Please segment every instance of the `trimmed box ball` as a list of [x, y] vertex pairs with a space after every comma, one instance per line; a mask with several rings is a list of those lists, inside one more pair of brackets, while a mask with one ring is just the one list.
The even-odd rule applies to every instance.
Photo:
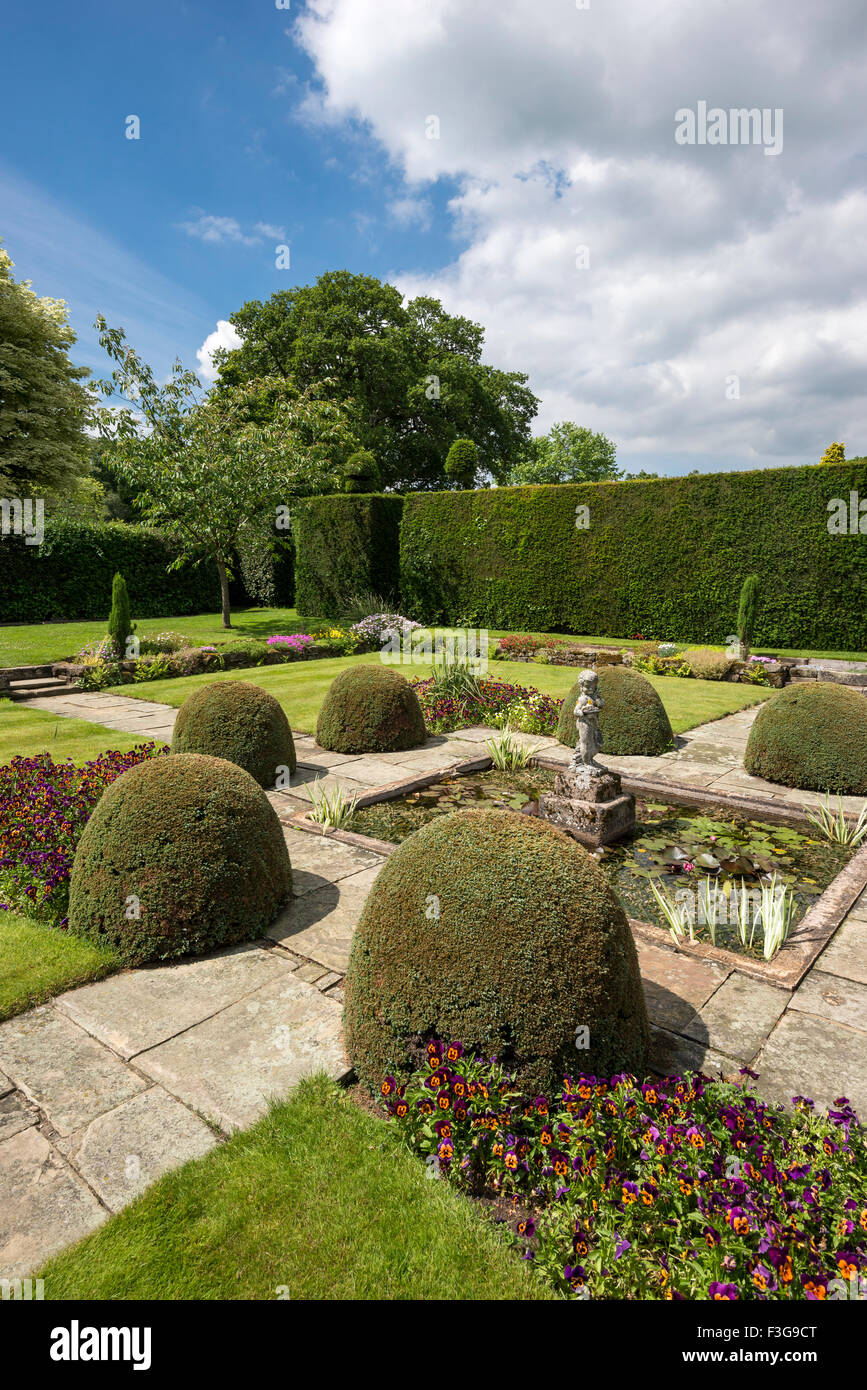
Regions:
[[813, 680], [789, 684], [778, 691], [759, 709], [750, 731], [744, 757], [744, 766], [749, 773], [786, 786], [837, 794], [867, 796], [867, 697], [845, 686]]
[[423, 745], [427, 735], [421, 706], [411, 685], [401, 674], [382, 664], [353, 666], [340, 674], [332, 683], [321, 706], [317, 724], [316, 741], [322, 748], [343, 753], [399, 751]]
[[[599, 717], [599, 727], [602, 738], [602, 755], [623, 756], [659, 756], [672, 746], [674, 737], [668, 715], [656, 689], [642, 674], [624, 666], [602, 666], [598, 670], [598, 692], [606, 704]], [[574, 706], [581, 691], [577, 680], [563, 701], [556, 736], [561, 743], [574, 747], [577, 740]]]
[[280, 769], [288, 767], [290, 773], [294, 773], [297, 765], [295, 746], [288, 720], [279, 702], [263, 688], [247, 681], [223, 681], [204, 685], [193, 692], [180, 708], [174, 728], [171, 747], [173, 753], [198, 753], [227, 760], [244, 769], [263, 787], [273, 787]]
[[[344, 1026], [348, 1053], [362, 1081], [375, 1092], [387, 1074], [404, 1075], [425, 1061], [425, 1043], [435, 1036], [459, 1040], [469, 1052], [502, 1058], [526, 1092], [545, 1091], [566, 1076], [644, 1071], [649, 1045], [649, 1029], [635, 946], [624, 910], [596, 861], [580, 845], [544, 820], [505, 811], [470, 810], [437, 817], [405, 840], [385, 863], [370, 892], [352, 942], [346, 984]], [[589, 1048], [575, 1046], [581, 1026], [589, 1030]]]
[[106, 788], [88, 822], [77, 847], [70, 879], [69, 933], [112, 948], [128, 966], [171, 959], [261, 937], [292, 895], [292, 875], [287, 847], [279, 820], [262, 789], [246, 771], [227, 761], [192, 753], [150, 759], [130, 769]]

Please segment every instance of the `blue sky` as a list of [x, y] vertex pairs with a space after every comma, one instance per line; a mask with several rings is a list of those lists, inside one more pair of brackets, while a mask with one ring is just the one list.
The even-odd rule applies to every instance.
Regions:
[[[401, 179], [376, 143], [341, 128], [313, 128], [293, 113], [313, 75], [310, 60], [287, 33], [293, 15], [272, 5], [152, 3], [138, 8], [86, 2], [83, 6], [21, 4], [11, 0], [3, 24], [17, 52], [35, 55], [32, 63], [8, 66], [0, 96], [0, 232], [21, 276], [32, 279], [37, 292], [68, 300], [79, 360], [102, 373], [106, 363], [91, 326], [98, 311], [123, 327], [139, 351], [162, 373], [177, 354], [193, 366], [204, 337], [241, 304], [340, 267], [384, 277], [404, 261], [422, 269], [434, 268], [440, 256], [443, 194], [430, 200], [431, 228], [403, 227], [385, 207], [400, 197]], [[276, 269], [275, 247], [290, 245], [290, 269]], [[140, 140], [126, 139], [126, 117], [140, 117]]]
[[[240, 304], [341, 267], [389, 279], [407, 294], [429, 293], [486, 326], [486, 360], [527, 373], [541, 402], [537, 431], [565, 417], [611, 435], [623, 465], [669, 472], [814, 462], [831, 440], [844, 440], [849, 455], [867, 453], [867, 304], [862, 252], [867, 230], [867, 150], [860, 113], [867, 43], [862, 0], [764, 0], [670, 0], [648, 25], [645, 0], [593, 0], [579, 11], [569, 0], [293, 0], [288, 10], [266, 0], [124, 6], [91, 0], [75, 5], [6, 0], [2, 28], [11, 54], [0, 90], [0, 233], [21, 277], [31, 278], [37, 292], [65, 299], [79, 340], [73, 355], [100, 375], [107, 367], [91, 326], [100, 311], [163, 376], [176, 355], [193, 367], [205, 342]], [[781, 110], [786, 130], [779, 149], [689, 147], [675, 141], [675, 112], [699, 103]], [[276, 245], [291, 246], [291, 269], [275, 267]], [[141, 119], [141, 139], [124, 138], [129, 115]], [[443, 127], [435, 140], [425, 128], [432, 112]], [[577, 247], [590, 250], [579, 270]]]

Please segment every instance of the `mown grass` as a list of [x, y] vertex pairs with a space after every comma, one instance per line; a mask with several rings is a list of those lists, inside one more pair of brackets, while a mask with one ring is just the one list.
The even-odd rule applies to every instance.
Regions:
[[508, 1248], [500, 1232], [444, 1181], [428, 1180], [425, 1167], [402, 1148], [391, 1128], [363, 1109], [323, 1075], [303, 1081], [287, 1101], [275, 1105], [264, 1119], [206, 1155], [163, 1177], [141, 1197], [76, 1246], [52, 1259], [41, 1271], [47, 1299], [196, 1300], [487, 1300], [545, 1300], [553, 1297]]
[[126, 751], [141, 743], [150, 741], [146, 736], [116, 731], [79, 719], [56, 715], [7, 700], [0, 699], [0, 764], [6, 764], [15, 755], [30, 757], [47, 751], [56, 762], [72, 759], [76, 764], [84, 763], [110, 748]]
[[[295, 608], [252, 608], [233, 612], [231, 632], [223, 629], [219, 613], [137, 620], [137, 630], [139, 636], [170, 630], [185, 634], [194, 646], [243, 637], [265, 638], [276, 633], [306, 632], [324, 620], [300, 616]], [[17, 665], [40, 664], [67, 658], [87, 644], [106, 635], [107, 614], [105, 620], [37, 624], [0, 628], [0, 667]], [[867, 652], [836, 652], [827, 650], [756, 648], [757, 653], [774, 653], [787, 656], [833, 657], [840, 659], [867, 661]], [[560, 637], [576, 643], [603, 644], [620, 647], [632, 645], [631, 640], [595, 635], [576, 635], [561, 633], [539, 634], [541, 640], [547, 637]], [[490, 629], [490, 638], [506, 636], [506, 630]]]
[[[169, 630], [185, 634], [190, 640], [190, 645], [201, 645], [243, 637], [266, 637], [275, 633], [291, 633], [307, 630], [316, 620], [299, 617], [295, 608], [253, 608], [232, 613], [232, 630], [223, 629], [219, 613], [137, 620], [136, 632], [139, 637]], [[87, 644], [103, 637], [106, 633], [108, 613], [103, 620], [11, 626], [0, 629], [0, 667], [48, 663], [70, 657]]]
[[[224, 672], [123, 687], [123, 693], [179, 707], [197, 686], [218, 680], [247, 680], [267, 689], [281, 703], [294, 730], [314, 733], [321, 701], [334, 678], [349, 666], [376, 662], [376, 655], [367, 655], [297, 662], [285, 665]], [[648, 677], [660, 694], [676, 734], [767, 699], [767, 688], [730, 683], [668, 677]], [[489, 664], [488, 678], [536, 689], [562, 699], [574, 683], [578, 672], [573, 668], [500, 661]], [[420, 662], [396, 667], [405, 675], [412, 678], [429, 676], [430, 667]]]
[[110, 951], [97, 948], [65, 932], [10, 911], [1, 911], [0, 916], [0, 1020], [7, 1019], [78, 985], [102, 978], [118, 968], [120, 962]]

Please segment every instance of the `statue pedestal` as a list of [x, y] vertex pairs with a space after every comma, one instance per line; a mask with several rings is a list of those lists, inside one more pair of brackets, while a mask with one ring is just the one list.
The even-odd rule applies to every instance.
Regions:
[[631, 794], [623, 793], [620, 775], [606, 770], [600, 775], [591, 775], [585, 767], [571, 767], [556, 776], [554, 790], [539, 797], [539, 814], [586, 846], [592, 848], [613, 843], [630, 832], [635, 825], [635, 799]]

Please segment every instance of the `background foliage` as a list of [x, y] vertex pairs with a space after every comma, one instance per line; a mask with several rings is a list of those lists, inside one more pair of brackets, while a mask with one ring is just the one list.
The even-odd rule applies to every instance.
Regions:
[[[864, 535], [829, 535], [828, 502], [854, 492], [867, 501], [867, 467], [860, 463], [824, 468], [809, 467], [699, 475], [669, 479], [412, 495], [405, 499], [401, 531], [402, 610], [417, 619], [536, 631], [557, 631], [724, 643], [735, 627], [740, 589], [747, 573], [760, 577], [761, 597], [754, 635], [755, 645], [860, 649], [867, 636], [867, 540]], [[589, 507], [590, 529], [575, 528], [576, 506]]]
[[[735, 628], [740, 590], [746, 574], [758, 574], [762, 591], [754, 637], [755, 645], [861, 649], [867, 637], [867, 544], [863, 535], [829, 535], [828, 501], [856, 492], [867, 501], [867, 466], [859, 461], [835, 467], [809, 467], [609, 483], [412, 494], [401, 499], [378, 497], [376, 507], [390, 507], [388, 525], [367, 498], [322, 498], [304, 503], [307, 519], [296, 533], [299, 608], [327, 616], [336, 613], [339, 589], [373, 582], [393, 591], [399, 569], [401, 611], [426, 623], [476, 625], [536, 632], [554, 631], [724, 643]], [[590, 529], [575, 528], [576, 507], [589, 507]], [[399, 524], [400, 557], [394, 553]]]
[[216, 569], [210, 561], [168, 572], [167, 568], [178, 553], [158, 531], [116, 523], [88, 523], [46, 519], [44, 543], [40, 546], [26, 546], [24, 538], [11, 535], [0, 538], [0, 623], [25, 623], [54, 620], [109, 617], [113, 576], [119, 570], [126, 576], [133, 618], [140, 618], [218, 611], [220, 590]]
[[402, 504], [399, 497], [377, 494], [319, 496], [301, 500], [294, 506], [293, 529], [296, 550], [295, 605], [298, 611], [328, 618], [340, 617], [347, 601], [360, 592], [373, 592], [387, 598], [395, 596], [399, 589], [399, 528]]

